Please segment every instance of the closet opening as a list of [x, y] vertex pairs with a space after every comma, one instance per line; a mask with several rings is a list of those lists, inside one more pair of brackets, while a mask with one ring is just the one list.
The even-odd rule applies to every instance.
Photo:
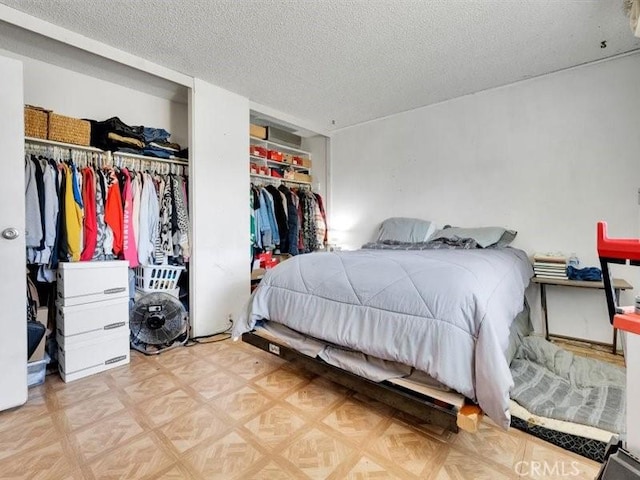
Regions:
[[[26, 217], [27, 271], [34, 293], [35, 319], [47, 327], [45, 339], [30, 358], [30, 365], [48, 359], [51, 368], [56, 365], [65, 382], [129, 363], [130, 346], [150, 355], [185, 343], [190, 335], [190, 281], [192, 253], [189, 146], [190, 134], [189, 88], [67, 46], [65, 60], [55, 65], [12, 52], [24, 65]], [[108, 76], [98, 78], [67, 67], [89, 57], [99, 59], [88, 71], [113, 68]], [[163, 294], [144, 307], [143, 319], [132, 327], [129, 317], [148, 294]], [[42, 123], [31, 117], [32, 110], [45, 119]], [[62, 47], [55, 41], [48, 46], [56, 51]]]
[[249, 159], [250, 181], [249, 189], [250, 203], [250, 242], [251, 290], [255, 288], [268, 269], [296, 255], [326, 250], [328, 246], [327, 164], [328, 138], [265, 114], [255, 111], [250, 112], [250, 132]]

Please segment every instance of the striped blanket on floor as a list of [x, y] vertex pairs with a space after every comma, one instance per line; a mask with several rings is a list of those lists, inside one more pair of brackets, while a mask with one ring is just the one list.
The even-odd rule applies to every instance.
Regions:
[[626, 396], [625, 389], [625, 369], [596, 359], [580, 357], [560, 348], [540, 337], [529, 336], [524, 338], [510, 366], [514, 382], [511, 398], [529, 411], [537, 415], [596, 427], [614, 433], [622, 433], [625, 429]]

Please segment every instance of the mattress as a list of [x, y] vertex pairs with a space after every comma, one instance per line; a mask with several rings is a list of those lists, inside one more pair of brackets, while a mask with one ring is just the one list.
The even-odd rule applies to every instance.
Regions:
[[509, 427], [508, 397], [512, 382], [505, 353], [508, 348], [511, 323], [523, 307], [524, 291], [532, 275], [532, 268], [525, 253], [515, 248], [494, 249], [405, 251], [368, 250], [315, 253], [297, 256], [269, 270], [249, 301], [246, 312], [234, 324], [233, 336], [237, 338], [243, 333], [251, 331], [260, 319], [279, 323], [305, 335], [383, 360], [410, 366], [426, 373], [437, 381], [477, 402], [487, 415], [505, 428]]

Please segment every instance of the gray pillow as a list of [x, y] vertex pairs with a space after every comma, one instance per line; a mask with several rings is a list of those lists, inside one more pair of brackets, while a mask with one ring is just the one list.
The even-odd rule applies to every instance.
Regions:
[[473, 228], [451, 227], [438, 231], [433, 235], [433, 239], [445, 238], [450, 239], [455, 237], [462, 238], [471, 238], [475, 240], [481, 248], [495, 247], [498, 248], [507, 246], [515, 239], [517, 232], [513, 230], [508, 230], [502, 227], [481, 227]]
[[396, 217], [392, 217], [383, 221], [380, 226], [377, 241], [395, 241], [408, 243], [425, 242], [436, 232], [436, 225], [430, 221], [412, 218]]

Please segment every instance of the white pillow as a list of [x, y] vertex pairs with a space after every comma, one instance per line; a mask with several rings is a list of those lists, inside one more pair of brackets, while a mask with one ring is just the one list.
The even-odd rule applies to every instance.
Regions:
[[399, 217], [392, 217], [383, 221], [380, 226], [377, 241], [395, 241], [407, 243], [426, 242], [437, 230], [436, 225], [432, 222], [420, 219]]

